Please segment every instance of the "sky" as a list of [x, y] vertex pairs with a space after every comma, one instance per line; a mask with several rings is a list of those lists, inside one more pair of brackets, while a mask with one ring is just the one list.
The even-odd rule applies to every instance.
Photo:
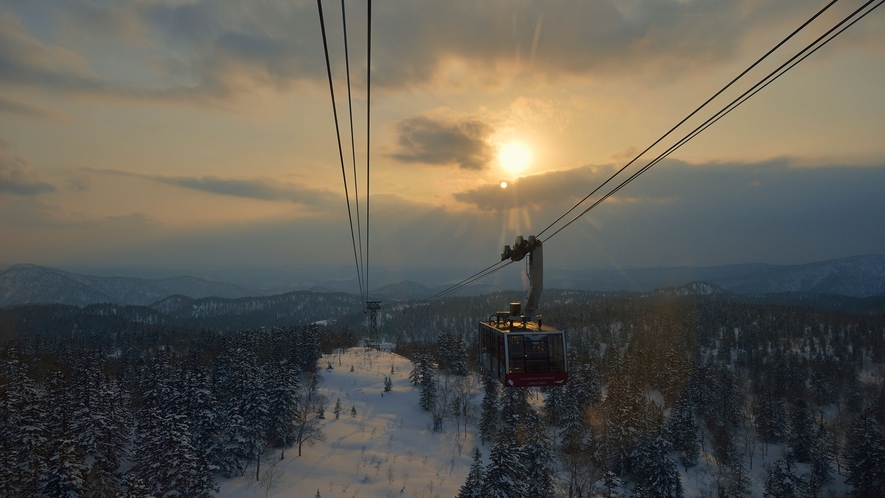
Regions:
[[[161, 0], [86, 1], [0, 0], [0, 265], [31, 263], [45, 265], [260, 266], [351, 265], [354, 258], [317, 6], [313, 1]], [[345, 0], [354, 125], [352, 153], [340, 2], [323, 3], [351, 209], [356, 217], [355, 192], [360, 193], [358, 235], [370, 266], [486, 268], [515, 237], [540, 232], [823, 6], [824, 1], [772, 0], [451, 1], [383, 0], [372, 3], [371, 132], [367, 141], [366, 1]], [[875, 11], [635, 181], [544, 243], [546, 264], [562, 268], [620, 268], [654, 266], [705, 266], [752, 262], [791, 264], [885, 252], [885, 139], [885, 8]], [[629, 175], [862, 4], [841, 0], [693, 120], [625, 171]], [[371, 151], [367, 188], [367, 144]]]

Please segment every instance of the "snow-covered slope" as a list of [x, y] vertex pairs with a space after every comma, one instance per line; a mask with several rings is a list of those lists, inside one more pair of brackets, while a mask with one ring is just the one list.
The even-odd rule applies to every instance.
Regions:
[[[241, 477], [220, 481], [220, 497], [230, 498], [265, 497], [290, 498], [315, 497], [318, 489], [322, 497], [454, 497], [465, 480], [471, 463], [470, 455], [476, 442], [472, 435], [458, 435], [448, 422], [443, 432], [431, 432], [431, 416], [419, 408], [419, 391], [407, 382], [411, 364], [407, 359], [395, 354], [352, 348], [341, 357], [326, 357], [333, 365], [333, 371], [322, 370], [323, 382], [319, 391], [327, 397], [326, 418], [322, 427], [327, 439], [304, 449], [301, 457], [297, 456], [297, 448], [287, 449], [283, 460], [278, 450], [267, 454], [262, 473], [272, 469], [263, 481], [256, 481], [254, 467]], [[383, 394], [384, 376], [392, 377], [393, 391]], [[335, 419], [333, 408], [339, 398], [343, 408], [339, 419]], [[480, 448], [486, 456], [490, 447]], [[351, 416], [351, 407], [356, 408], [356, 416]], [[328, 365], [322, 359], [319, 366]]]

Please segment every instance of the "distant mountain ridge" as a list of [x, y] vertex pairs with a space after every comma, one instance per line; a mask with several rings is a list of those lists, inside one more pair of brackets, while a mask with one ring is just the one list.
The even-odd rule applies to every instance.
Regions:
[[842, 295], [856, 297], [885, 296], [885, 255], [867, 255], [799, 265], [783, 266], [773, 266], [761, 269], [748, 275], [726, 278], [715, 282], [729, 292], [741, 294], [763, 294], [793, 292]]
[[[694, 282], [706, 282], [728, 293], [751, 295], [790, 293], [837, 295], [861, 298], [885, 296], [885, 255], [868, 255], [797, 265], [773, 265], [757, 263], [709, 267], [683, 267], [606, 270], [569, 270], [550, 268], [545, 272], [545, 287], [593, 291], [620, 291], [649, 292], [665, 288], [678, 288]], [[148, 306], [173, 297], [195, 299], [213, 297], [233, 299], [282, 294], [267, 289], [257, 290], [238, 285], [186, 276], [158, 279], [135, 278], [118, 276], [102, 277], [83, 275], [41, 266], [19, 264], [0, 271], [0, 307], [28, 304], [67, 304], [79, 306], [102, 303], [125, 305]], [[411, 301], [425, 299], [449, 288], [450, 283], [428, 287], [408, 279], [371, 290], [370, 297], [387, 301]], [[494, 285], [487, 283], [478, 283], [459, 290], [451, 295], [466, 296], [486, 294], [512, 288], [514, 284]], [[331, 293], [342, 292], [339, 287], [327, 281], [326, 285], [305, 287], [312, 292]], [[693, 288], [691, 292], [718, 292], [710, 288]], [[169, 306], [174, 300], [159, 307]]]
[[740, 294], [808, 293], [841, 295], [860, 298], [885, 295], [885, 255], [866, 255], [797, 265], [775, 265], [755, 263], [710, 267], [687, 267], [641, 268], [614, 270], [563, 270], [554, 268], [545, 273], [545, 287], [568, 288], [581, 290], [650, 292], [660, 288], [681, 286], [691, 282], [707, 282], [717, 285], [727, 292]]
[[145, 306], [177, 294], [195, 298], [214, 296], [231, 298], [248, 297], [256, 292], [232, 284], [208, 281], [188, 276], [183, 276], [157, 280], [123, 277], [99, 277], [75, 274], [52, 268], [33, 265], [19, 264], [0, 272], [0, 306], [5, 307], [26, 304], [67, 304], [81, 306], [100, 303], [109, 303]]

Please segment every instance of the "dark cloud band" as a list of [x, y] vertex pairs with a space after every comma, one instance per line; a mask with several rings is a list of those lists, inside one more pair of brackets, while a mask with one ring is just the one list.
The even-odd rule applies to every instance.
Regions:
[[335, 202], [340, 202], [340, 197], [332, 192], [324, 190], [307, 188], [291, 184], [281, 186], [265, 180], [248, 180], [223, 178], [211, 176], [195, 177], [186, 177], [153, 175], [109, 169], [83, 168], [84, 172], [132, 177], [204, 192], [222, 195], [270, 201], [285, 201], [315, 207], [328, 206]]
[[400, 121], [397, 125], [399, 152], [391, 155], [396, 160], [408, 163], [417, 163], [440, 166], [456, 165], [463, 169], [474, 170], [484, 169], [493, 158], [495, 150], [488, 140], [494, 130], [489, 124], [474, 120], [466, 120], [452, 123], [419, 116]]
[[57, 189], [52, 185], [41, 180], [40, 175], [32, 171], [28, 161], [20, 157], [14, 156], [8, 153], [6, 149], [6, 142], [0, 137], [0, 193], [8, 193], [25, 196], [34, 196], [45, 193], [53, 192]]

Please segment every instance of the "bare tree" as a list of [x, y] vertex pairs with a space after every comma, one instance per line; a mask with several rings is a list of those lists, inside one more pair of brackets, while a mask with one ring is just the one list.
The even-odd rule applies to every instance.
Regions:
[[261, 486], [265, 491], [265, 497], [267, 497], [270, 490], [276, 488], [282, 479], [283, 475], [282, 468], [277, 468], [281, 460], [274, 458], [268, 458], [265, 462], [264, 470], [261, 473], [259, 481]]
[[591, 487], [599, 478], [598, 473], [598, 469], [589, 452], [579, 451], [567, 452], [559, 450], [558, 458], [562, 471], [560, 474], [565, 479], [561, 486], [565, 494], [570, 497], [580, 497], [589, 496]]
[[472, 421], [474, 417], [476, 409], [474, 402], [473, 402], [477, 395], [476, 388], [477, 382], [475, 376], [472, 375], [456, 376], [453, 384], [452, 395], [451, 417], [456, 427], [456, 435], [460, 435], [460, 429], [463, 428], [463, 433], [466, 437], [468, 423]]
[[295, 441], [298, 447], [298, 456], [302, 456], [302, 448], [304, 445], [311, 446], [319, 441], [325, 441], [326, 437], [321, 428], [321, 423], [319, 407], [325, 404], [326, 401], [324, 396], [316, 392], [311, 391], [308, 387], [307, 392], [300, 393], [299, 402], [295, 414]]

